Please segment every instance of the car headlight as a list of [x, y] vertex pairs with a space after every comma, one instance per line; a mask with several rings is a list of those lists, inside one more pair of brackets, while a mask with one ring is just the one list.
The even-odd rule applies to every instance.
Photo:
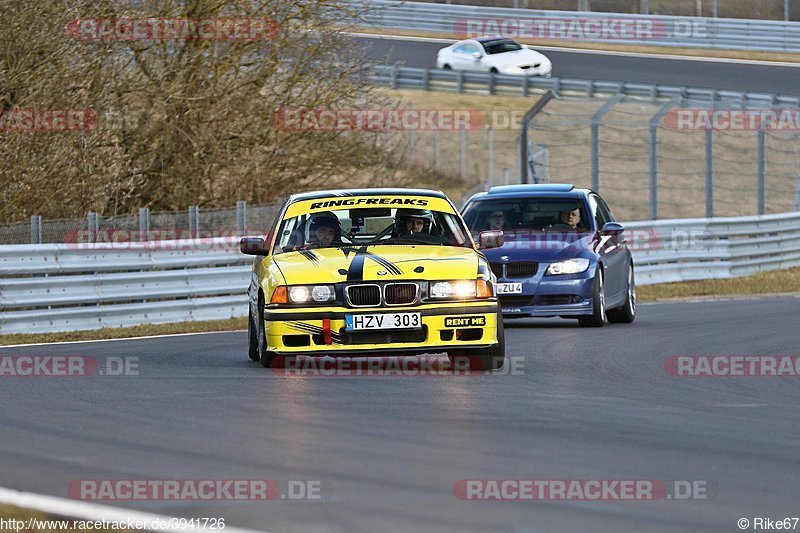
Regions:
[[335, 301], [335, 293], [333, 285], [314, 285], [308, 286], [300, 285], [298, 286], [292, 286], [288, 287], [288, 297], [289, 303], [299, 304], [310, 303], [323, 303]]
[[590, 262], [588, 259], [582, 258], [578, 258], [552, 263], [549, 265], [546, 271], [546, 275], [551, 275], [574, 274], [583, 272], [588, 269]]
[[489, 298], [493, 295], [490, 286], [485, 279], [479, 279], [477, 280], [460, 280], [431, 282], [429, 286], [428, 296], [432, 299], [445, 300], [445, 299], [458, 300], [468, 300], [482, 298]]

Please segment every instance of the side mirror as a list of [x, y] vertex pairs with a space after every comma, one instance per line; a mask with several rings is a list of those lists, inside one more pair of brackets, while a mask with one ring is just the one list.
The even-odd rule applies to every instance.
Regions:
[[600, 233], [604, 235], [617, 235], [621, 234], [624, 230], [624, 226], [622, 224], [615, 222], [607, 222], [601, 229]]
[[259, 237], [245, 237], [240, 240], [240, 253], [247, 255], [252, 255], [256, 256], [260, 255], [264, 255], [264, 249], [265, 243], [263, 238]]
[[480, 60], [483, 56], [481, 53], [476, 51], [476, 52], [471, 53], [472, 58], [477, 61], [478, 60]]
[[505, 242], [503, 230], [489, 230], [487, 231], [482, 231], [479, 236], [478, 243], [478, 247], [482, 250], [502, 247]]

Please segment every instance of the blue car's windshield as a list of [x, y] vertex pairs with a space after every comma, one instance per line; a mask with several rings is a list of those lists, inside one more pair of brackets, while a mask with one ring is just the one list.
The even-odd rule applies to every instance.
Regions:
[[468, 205], [463, 213], [463, 218], [472, 232], [501, 229], [507, 232], [530, 231], [589, 231], [592, 226], [583, 200], [572, 198], [549, 198], [545, 199], [522, 198], [520, 199], [486, 199], [473, 202]]

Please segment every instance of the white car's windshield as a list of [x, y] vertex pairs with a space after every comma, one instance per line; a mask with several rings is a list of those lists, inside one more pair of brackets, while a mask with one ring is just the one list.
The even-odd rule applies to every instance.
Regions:
[[499, 40], [486, 42], [482, 43], [487, 55], [491, 55], [519, 50], [523, 49], [521, 45], [515, 41], [505, 39], [507, 40]]
[[353, 209], [334, 210], [300, 215], [282, 220], [274, 252], [279, 253], [317, 248], [372, 245], [412, 245], [417, 244], [468, 247], [473, 246], [460, 219], [453, 214], [426, 209], [359, 208]]

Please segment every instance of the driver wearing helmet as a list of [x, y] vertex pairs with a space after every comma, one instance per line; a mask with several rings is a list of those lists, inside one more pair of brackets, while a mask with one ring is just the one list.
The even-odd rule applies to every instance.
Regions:
[[414, 209], [403, 209], [397, 211], [396, 218], [396, 232], [397, 236], [412, 235], [418, 233], [431, 234], [434, 219], [433, 214], [430, 210]]
[[321, 247], [328, 246], [332, 244], [342, 244], [341, 237], [341, 228], [337, 217], [331, 213], [323, 213], [312, 219], [310, 227], [309, 244], [310, 247]]

